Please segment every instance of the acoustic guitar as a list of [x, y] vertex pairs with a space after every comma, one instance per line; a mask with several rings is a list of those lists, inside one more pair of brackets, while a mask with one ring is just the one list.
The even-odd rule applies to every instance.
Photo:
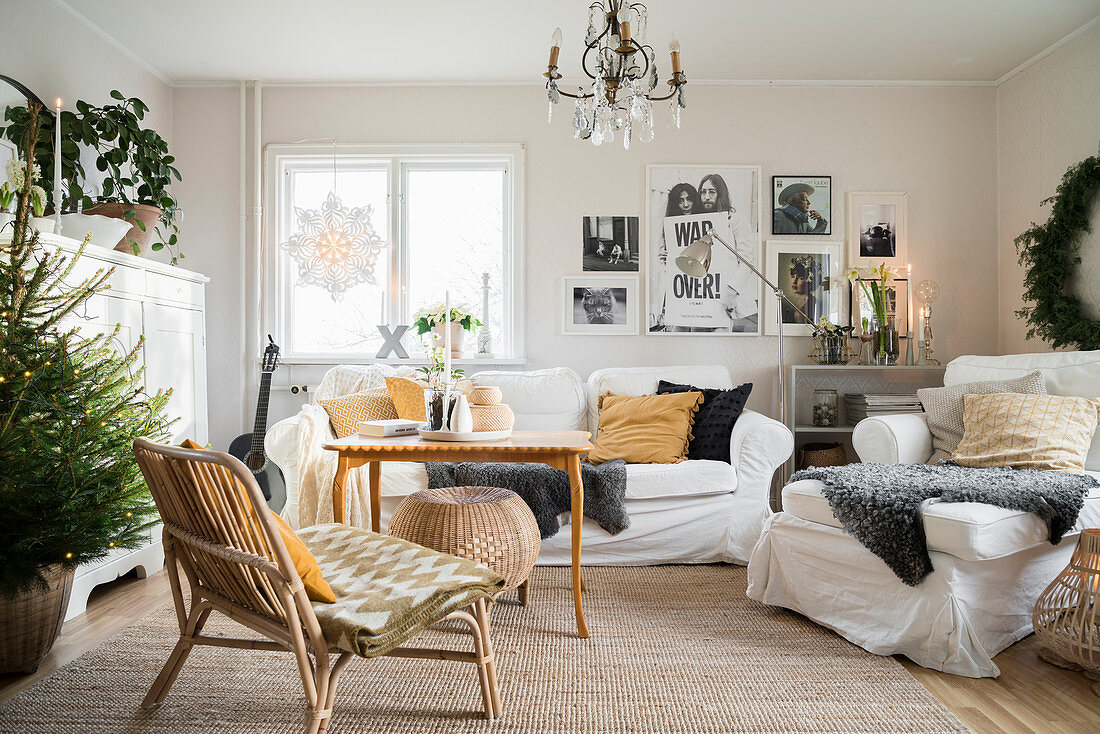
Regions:
[[261, 378], [253, 431], [239, 436], [232, 441], [228, 449], [229, 454], [239, 459], [249, 468], [259, 485], [270, 508], [276, 512], [280, 512], [286, 501], [286, 490], [284, 478], [280, 468], [268, 459], [264, 447], [271, 378], [278, 364], [279, 348], [269, 334], [269, 343], [264, 352], [261, 367]]

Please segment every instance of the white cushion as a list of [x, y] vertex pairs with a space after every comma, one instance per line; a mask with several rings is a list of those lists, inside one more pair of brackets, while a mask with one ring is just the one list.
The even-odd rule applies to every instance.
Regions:
[[587, 383], [588, 422], [589, 430], [595, 435], [599, 419], [598, 398], [608, 392], [614, 395], [637, 396], [655, 394], [659, 380], [683, 384], [689, 384], [700, 388], [729, 389], [734, 387], [728, 368], [721, 365], [699, 365], [693, 366], [606, 368], [595, 371], [589, 377]]
[[[998, 356], [982, 356], [970, 355], [957, 358], [949, 363], [945, 371], [944, 384], [948, 385], [985, 380], [1000, 380], [1023, 376], [1036, 370], [1043, 373], [1048, 394], [1057, 396], [1100, 397], [1100, 350], [1090, 351], [1041, 353]], [[1086, 469], [1100, 472], [1100, 430], [1094, 437], [1084, 464]]]
[[710, 460], [690, 460], [675, 464], [628, 464], [627, 469], [626, 499], [637, 499], [665, 497], [680, 497], [732, 493], [737, 488], [737, 475], [735, 469], [726, 462]]
[[516, 417], [515, 430], [586, 430], [587, 426], [583, 383], [576, 372], [568, 368], [551, 368], [537, 371], [488, 371], [475, 373], [471, 376], [476, 385], [495, 386], [501, 389], [504, 403], [510, 406]]
[[[1005, 509], [982, 503], [951, 503], [929, 500], [924, 503], [922, 512], [928, 550], [947, 553], [961, 559], [974, 561], [1004, 557], [1038, 544], [1050, 542], [1048, 532], [1042, 520], [1034, 513]], [[803, 480], [786, 485], [781, 494], [784, 511], [808, 521], [837, 528], [841, 527], [821, 489], [823, 485], [819, 480]], [[1075, 527], [1075, 533], [1085, 527], [1097, 527], [1100, 522], [1100, 488], [1093, 488], [1086, 500]], [[1088, 472], [1099, 478], [1100, 473]]]

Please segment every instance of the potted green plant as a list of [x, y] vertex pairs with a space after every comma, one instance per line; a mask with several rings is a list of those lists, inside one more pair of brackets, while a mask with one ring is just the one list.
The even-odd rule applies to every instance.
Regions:
[[[113, 346], [117, 332], [88, 337], [70, 325], [89, 298], [105, 289], [111, 273], [100, 271], [82, 282], [72, 283], [72, 274], [83, 249], [71, 258], [40, 245], [38, 233], [29, 227], [33, 166], [24, 166], [11, 241], [0, 261], [0, 467], [0, 559], [0, 674], [35, 671], [59, 632], [76, 566], [104, 556], [117, 548], [133, 548], [144, 542], [156, 512], [131, 450], [137, 436], [166, 437], [166, 393], [145, 395], [137, 362], [143, 344], [120, 354]], [[37, 110], [33, 108], [23, 151], [27, 156], [34, 150]]]
[[418, 309], [414, 314], [413, 328], [422, 339], [425, 334], [432, 333], [431, 344], [442, 345], [445, 340], [444, 325], [448, 320], [451, 325], [451, 358], [460, 358], [463, 352], [463, 345], [466, 332], [474, 332], [482, 323], [473, 316], [468, 306], [462, 305], [452, 306], [450, 310], [450, 318], [447, 320], [445, 303], [436, 304]]
[[[848, 269], [848, 280], [858, 284], [871, 306], [873, 317], [870, 327], [872, 364], [883, 366], [895, 364], [900, 353], [899, 335], [895, 325], [893, 315], [887, 308], [887, 294], [888, 282], [897, 276], [895, 271], [884, 264], [865, 272], [857, 268]], [[863, 331], [868, 332], [866, 324]]]
[[[38, 123], [52, 136], [55, 123], [61, 125], [63, 197], [62, 211], [81, 211], [126, 220], [133, 226], [114, 249], [141, 256], [147, 248], [157, 251], [168, 249], [173, 264], [184, 257], [178, 246], [179, 222], [183, 213], [169, 189], [172, 182], [182, 180], [165, 140], [154, 130], [142, 126], [149, 107], [138, 98], [127, 98], [116, 89], [109, 94], [117, 103], [98, 107], [80, 99], [75, 104], [76, 112], [62, 111], [59, 121], [48, 117]], [[88, 190], [87, 175], [79, 161], [81, 144], [96, 151], [96, 169], [103, 173], [102, 191], [93, 198]], [[17, 143], [25, 138], [29, 117], [26, 108], [9, 108], [5, 113], [4, 137]], [[42, 183], [52, 200], [53, 192], [54, 153], [52, 143], [40, 141], [36, 145], [34, 158], [44, 173]]]

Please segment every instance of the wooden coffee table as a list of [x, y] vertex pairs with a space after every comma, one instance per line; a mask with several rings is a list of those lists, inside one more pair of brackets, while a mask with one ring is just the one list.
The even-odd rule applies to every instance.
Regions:
[[509, 439], [481, 442], [445, 442], [424, 440], [417, 435], [387, 438], [366, 438], [355, 435], [322, 444], [324, 449], [338, 452], [339, 458], [333, 489], [334, 520], [346, 524], [347, 503], [346, 480], [350, 470], [368, 464], [371, 530], [380, 533], [380, 461], [429, 462], [487, 462], [542, 463], [567, 472], [570, 478], [572, 545], [571, 551], [572, 583], [577, 629], [581, 639], [589, 636], [583, 613], [581, 598], [582, 585], [580, 564], [581, 554], [581, 530], [583, 514], [583, 492], [580, 463], [581, 455], [591, 451], [590, 433], [582, 431], [514, 431]]

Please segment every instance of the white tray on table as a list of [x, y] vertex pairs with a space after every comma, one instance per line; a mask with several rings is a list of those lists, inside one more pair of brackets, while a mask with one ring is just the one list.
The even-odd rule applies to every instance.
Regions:
[[421, 437], [427, 440], [457, 442], [491, 441], [507, 439], [511, 434], [511, 429], [495, 431], [469, 432], [437, 431], [433, 431], [422, 428], [417, 430]]

